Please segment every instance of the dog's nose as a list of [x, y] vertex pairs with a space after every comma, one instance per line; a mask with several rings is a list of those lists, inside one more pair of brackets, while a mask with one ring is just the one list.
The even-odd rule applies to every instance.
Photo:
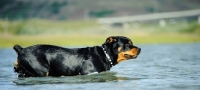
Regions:
[[139, 55], [141, 51], [141, 48], [137, 48], [137, 55]]

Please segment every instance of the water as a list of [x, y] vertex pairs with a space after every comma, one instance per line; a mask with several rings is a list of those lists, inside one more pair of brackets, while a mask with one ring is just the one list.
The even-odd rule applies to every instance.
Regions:
[[18, 79], [16, 74], [13, 71], [13, 63], [16, 59], [17, 56], [13, 49], [8, 48], [6, 49], [0, 49], [0, 90], [17, 90], [15, 89], [23, 90], [31, 89], [32, 90], [41, 90], [45, 89], [52, 90], [61, 90], [65, 89], [76, 90], [131, 90], [200, 90], [200, 43], [192, 43], [190, 44], [169, 44], [147, 45], [139, 45], [142, 49], [140, 56], [136, 59], [123, 62], [113, 67], [110, 72], [106, 72], [98, 74], [87, 75], [83, 76], [59, 77], [53, 77], [31, 78], [24, 78]]

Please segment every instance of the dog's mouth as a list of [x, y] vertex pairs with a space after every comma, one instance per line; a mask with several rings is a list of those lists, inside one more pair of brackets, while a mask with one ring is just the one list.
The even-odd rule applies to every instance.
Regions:
[[128, 59], [133, 59], [137, 58], [138, 55], [134, 55], [124, 54], [124, 56]]
[[137, 54], [134, 55], [124, 54], [124, 58], [125, 57], [128, 59], [133, 59], [137, 58], [137, 57], [140, 53], [141, 49], [140, 48], [137, 50]]

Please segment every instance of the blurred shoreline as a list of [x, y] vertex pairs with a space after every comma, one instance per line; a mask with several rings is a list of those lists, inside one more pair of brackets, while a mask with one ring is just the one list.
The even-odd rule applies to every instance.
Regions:
[[[168, 43], [187, 43], [200, 42], [200, 25], [196, 22], [188, 22], [187, 24], [178, 22], [175, 24], [167, 24], [166, 27], [160, 27], [157, 23], [145, 24], [141, 24], [136, 26], [132, 24], [130, 24], [129, 28], [124, 29], [124, 28], [117, 27], [117, 28], [100, 25], [94, 20], [82, 21], [58, 21], [48, 20], [42, 19], [44, 20], [34, 19], [28, 19], [30, 20], [19, 21], [13, 20], [15, 21], [10, 21], [0, 20], [1, 25], [0, 34], [0, 48], [12, 47], [16, 44], [18, 44], [24, 46], [28, 46], [38, 44], [49, 44], [63, 46], [89, 46], [100, 45], [105, 42], [106, 38], [110, 36], [124, 36], [128, 37], [132, 40], [134, 44], [154, 44], [163, 43], [161, 44]], [[5, 27], [7, 27], [6, 31]]]

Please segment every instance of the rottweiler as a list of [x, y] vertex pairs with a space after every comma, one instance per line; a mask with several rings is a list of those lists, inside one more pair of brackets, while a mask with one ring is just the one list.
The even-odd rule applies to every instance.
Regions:
[[99, 72], [109, 71], [112, 67], [121, 62], [127, 60], [136, 58], [140, 53], [141, 49], [133, 44], [131, 40], [129, 38], [122, 36], [111, 36], [106, 39], [105, 43], [104, 43], [100, 46], [87, 47], [83, 48], [66, 48], [58, 46], [52, 45], [40, 44], [23, 48], [19, 45], [15, 45], [13, 48], [16, 52], [18, 55], [16, 62], [14, 64], [14, 71], [18, 73], [18, 77], [35, 77], [56, 76], [54, 77], [62, 76], [66, 76], [85, 75], [95, 73], [101, 73]]

